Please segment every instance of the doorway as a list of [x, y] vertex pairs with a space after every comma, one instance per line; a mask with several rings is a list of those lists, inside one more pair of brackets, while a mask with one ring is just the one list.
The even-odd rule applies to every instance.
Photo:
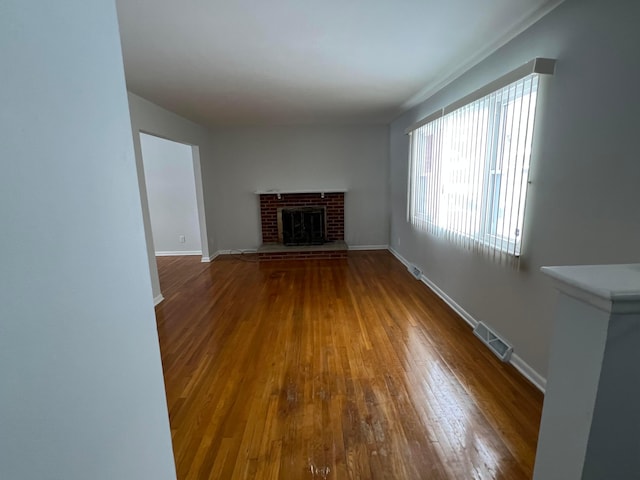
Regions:
[[176, 142], [144, 133], [140, 133], [141, 149], [154, 250], [155, 256], [194, 255], [202, 255], [202, 237], [199, 216], [192, 146]]
[[152, 291], [154, 306], [163, 301], [157, 266], [157, 255], [201, 255], [201, 262], [211, 262], [210, 257], [199, 145], [173, 141], [138, 129], [134, 139], [136, 159]]

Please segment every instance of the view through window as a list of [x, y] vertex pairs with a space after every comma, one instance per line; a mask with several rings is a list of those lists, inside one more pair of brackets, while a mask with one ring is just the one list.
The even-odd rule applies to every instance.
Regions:
[[518, 257], [521, 251], [524, 214], [538, 87], [538, 75], [532, 74], [434, 120], [410, 132], [411, 140], [409, 191], [409, 219], [415, 227], [450, 239], [467, 247]]

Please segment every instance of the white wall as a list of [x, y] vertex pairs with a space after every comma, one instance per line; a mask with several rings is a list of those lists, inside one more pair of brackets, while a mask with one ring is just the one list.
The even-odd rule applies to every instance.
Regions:
[[[630, 0], [611, 2], [604, 0], [567, 0], [547, 16], [487, 59], [431, 98], [394, 121], [390, 128], [391, 176], [391, 246], [407, 259], [420, 265], [428, 277], [475, 318], [489, 324], [513, 343], [516, 353], [538, 372], [545, 376], [556, 294], [549, 283], [538, 271], [541, 265], [639, 262], [640, 258], [640, 222], [638, 212], [640, 201], [640, 162], [638, 158], [638, 119], [640, 115], [640, 57], [637, 52], [640, 36], [637, 21], [640, 16], [640, 3]], [[536, 56], [558, 58], [557, 73], [548, 83], [546, 93], [541, 97], [526, 217], [524, 253], [525, 268], [521, 272], [510, 271], [429, 236], [416, 233], [406, 221], [406, 199], [408, 138], [403, 132], [406, 127], [440, 107], [457, 99]]]
[[0, 175], [0, 249], [1, 257], [0, 279], [0, 479], [128, 480], [176, 478], [146, 255], [144, 235], [114, 0], [49, 2], [40, 0], [3, 0], [0, 18], [0, 123], [2, 171]]
[[[141, 149], [138, 133], [142, 132], [187, 144], [200, 146], [195, 172], [197, 193], [203, 197], [204, 208], [199, 211], [201, 225], [205, 224], [208, 235], [203, 245], [203, 256], [207, 257], [220, 250], [256, 249], [261, 243], [258, 196], [253, 192], [264, 189], [330, 189], [343, 188], [348, 190], [345, 200], [345, 238], [350, 246], [383, 246], [388, 244], [389, 216], [388, 156], [389, 152], [388, 127], [379, 125], [319, 127], [298, 126], [286, 127], [223, 128], [210, 131], [129, 92], [129, 102], [147, 238], [149, 261], [154, 298], [161, 295], [155, 259]], [[201, 177], [202, 192], [197, 191], [200, 186]]]
[[218, 199], [214, 208], [219, 227], [217, 233], [219, 249], [255, 249], [261, 244], [261, 237], [258, 198], [254, 191], [273, 189], [346, 189], [345, 204], [345, 240], [351, 246], [388, 245], [388, 126], [351, 126], [317, 127], [296, 126], [289, 127], [239, 128], [219, 129], [213, 132], [211, 142], [216, 173], [215, 178], [208, 178], [208, 186], [214, 189]]
[[[169, 253], [194, 253], [201, 254], [201, 244], [192, 151], [192, 146], [182, 144], [142, 133], [140, 136], [145, 178], [154, 246], [156, 254]], [[180, 242], [180, 236], [184, 237], [184, 242]]]
[[210, 252], [216, 252], [215, 224], [212, 211], [214, 206], [213, 191], [209, 188], [203, 188], [203, 178], [211, 179], [216, 177], [209, 140], [209, 132], [204, 128], [158, 106], [136, 95], [129, 93], [128, 97], [135, 153], [146, 238], [148, 257], [148, 262], [152, 285], [153, 297], [157, 299], [162, 299], [156, 263], [145, 181], [140, 138], [140, 132], [146, 133], [178, 142], [194, 146], [193, 150], [194, 156], [193, 160], [201, 238], [203, 257], [208, 258]]

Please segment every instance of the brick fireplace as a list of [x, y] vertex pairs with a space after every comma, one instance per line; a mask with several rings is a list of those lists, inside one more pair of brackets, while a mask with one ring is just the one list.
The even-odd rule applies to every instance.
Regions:
[[[347, 247], [344, 241], [344, 192], [319, 192], [282, 192], [278, 193], [264, 192], [259, 192], [260, 202], [260, 211], [263, 245], [258, 250], [259, 260], [314, 258], [346, 258]], [[289, 211], [293, 209], [307, 210], [312, 209], [322, 209], [324, 213], [325, 229], [324, 227], [325, 242], [320, 245], [298, 246], [287, 246], [283, 245], [282, 218], [282, 211]]]

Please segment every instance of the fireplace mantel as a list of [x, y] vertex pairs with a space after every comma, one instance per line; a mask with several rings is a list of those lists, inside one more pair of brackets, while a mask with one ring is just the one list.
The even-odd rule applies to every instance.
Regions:
[[325, 194], [336, 193], [345, 193], [348, 191], [345, 189], [312, 189], [290, 190], [284, 190], [273, 189], [269, 190], [259, 190], [253, 193], [260, 195], [276, 195], [279, 200], [282, 195], [299, 194], [319, 194], [323, 199], [325, 196]]
[[349, 190], [343, 189], [312, 189], [290, 190], [286, 190], [273, 189], [269, 190], [260, 190], [253, 192], [258, 195], [267, 194], [289, 194], [326, 193], [345, 193]]

